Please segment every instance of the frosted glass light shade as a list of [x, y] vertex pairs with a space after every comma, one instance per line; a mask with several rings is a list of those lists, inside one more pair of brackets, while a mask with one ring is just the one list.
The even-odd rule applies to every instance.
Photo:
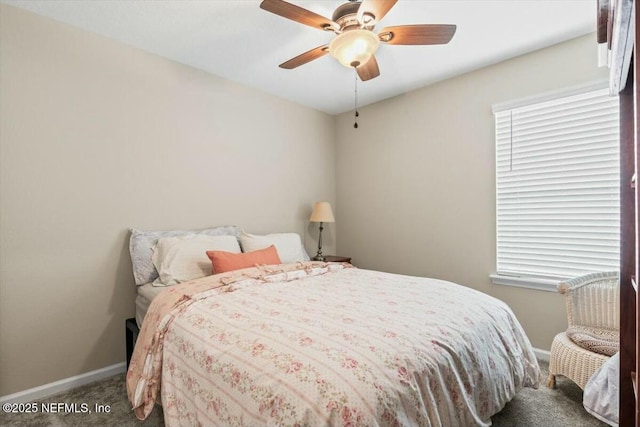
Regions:
[[309, 222], [335, 222], [334, 216], [329, 202], [316, 202], [314, 205], [313, 211], [310, 218]]
[[338, 60], [342, 64], [347, 67], [356, 67], [366, 63], [378, 48], [379, 42], [378, 36], [370, 30], [356, 29], [347, 31], [337, 36], [330, 42], [329, 47], [330, 54]]

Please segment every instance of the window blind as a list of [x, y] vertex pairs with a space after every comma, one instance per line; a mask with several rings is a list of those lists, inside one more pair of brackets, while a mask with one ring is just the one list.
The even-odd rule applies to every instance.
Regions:
[[497, 274], [502, 275], [551, 279], [564, 279], [589, 273], [619, 269], [620, 202], [619, 197], [619, 126], [618, 97], [609, 97], [607, 88], [495, 112], [497, 229]]

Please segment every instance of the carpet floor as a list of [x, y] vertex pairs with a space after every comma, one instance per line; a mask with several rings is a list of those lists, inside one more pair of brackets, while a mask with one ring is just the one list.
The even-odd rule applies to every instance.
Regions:
[[[146, 421], [137, 420], [130, 409], [126, 394], [124, 375], [118, 375], [50, 397], [37, 402], [48, 404], [56, 403], [77, 404], [77, 412], [64, 412], [63, 406], [60, 413], [12, 414], [0, 412], [0, 426], [56, 427], [87, 426], [121, 427], [138, 426], [164, 426], [162, 410], [158, 405]], [[599, 427], [607, 426], [593, 417], [585, 411], [582, 405], [582, 390], [566, 378], [558, 377], [557, 388], [552, 390], [543, 385], [538, 389], [524, 389], [496, 415], [492, 418], [493, 426], [500, 427]], [[548, 364], [540, 362], [544, 380], [548, 374]], [[91, 413], [83, 413], [83, 402]], [[96, 411], [96, 405], [102, 405], [103, 412]], [[105, 412], [108, 404], [109, 410]]]

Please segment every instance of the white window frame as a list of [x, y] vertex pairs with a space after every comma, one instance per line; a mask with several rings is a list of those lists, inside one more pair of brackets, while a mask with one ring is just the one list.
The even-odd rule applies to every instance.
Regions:
[[[496, 130], [495, 140], [494, 140], [496, 151], [496, 266], [497, 272], [490, 275], [492, 282], [497, 285], [501, 285], [518, 287], [557, 292], [557, 283], [569, 277], [562, 277], [551, 275], [528, 273], [521, 273], [514, 271], [502, 272], [498, 270], [499, 265], [499, 250], [498, 246], [500, 242], [499, 236], [498, 212], [499, 214], [498, 185], [498, 169], [499, 165], [498, 161], [498, 135]], [[508, 111], [517, 111], [522, 108], [525, 109], [534, 105], [595, 91], [606, 89], [608, 86], [608, 82], [604, 80], [583, 85], [573, 87], [557, 91], [548, 92], [543, 94], [504, 103], [495, 104], [492, 108], [494, 115]], [[617, 270], [617, 267], [612, 269]]]

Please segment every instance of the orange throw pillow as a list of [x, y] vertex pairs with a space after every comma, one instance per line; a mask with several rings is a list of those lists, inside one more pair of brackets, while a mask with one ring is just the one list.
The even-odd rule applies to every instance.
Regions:
[[224, 251], [206, 251], [207, 255], [212, 262], [213, 273], [215, 274], [261, 265], [282, 264], [274, 244], [267, 248], [245, 253], [235, 253]]

